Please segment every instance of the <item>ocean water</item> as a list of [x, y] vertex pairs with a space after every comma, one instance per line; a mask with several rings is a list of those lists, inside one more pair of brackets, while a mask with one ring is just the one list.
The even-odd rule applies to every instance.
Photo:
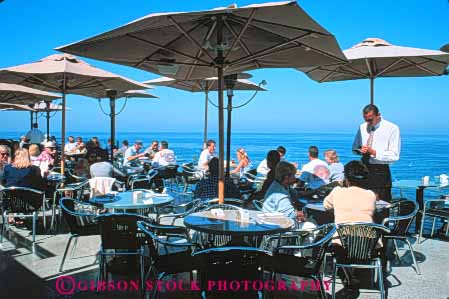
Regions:
[[[291, 162], [297, 162], [300, 166], [308, 162], [307, 153], [309, 145], [316, 145], [320, 150], [320, 159], [326, 149], [336, 149], [342, 163], [360, 158], [352, 153], [351, 148], [355, 132], [347, 133], [305, 132], [307, 133], [232, 133], [231, 158], [236, 160], [236, 150], [240, 147], [245, 148], [254, 166], [257, 167], [258, 163], [265, 158], [268, 151], [282, 144], [287, 150], [286, 159]], [[405, 133], [401, 134], [401, 151], [400, 160], [391, 167], [393, 180], [408, 179], [421, 179], [424, 175], [432, 178], [441, 174], [449, 174], [449, 134], [432, 134]], [[199, 132], [193, 133], [154, 133], [135, 132], [131, 133], [117, 133], [117, 140], [121, 141], [125, 139], [131, 143], [138, 138], [144, 142], [144, 146], [148, 146], [152, 140], [166, 140], [180, 162], [189, 162], [198, 158], [201, 151], [203, 134]], [[85, 141], [94, 136], [98, 137], [102, 145], [106, 145], [109, 134], [108, 132], [69, 132], [68, 135], [79, 136], [83, 137]], [[11, 138], [16, 139], [22, 134], [15, 132], [0, 132], [0, 138]], [[209, 138], [218, 140], [217, 134], [211, 134]], [[413, 196], [410, 192], [408, 195]]]

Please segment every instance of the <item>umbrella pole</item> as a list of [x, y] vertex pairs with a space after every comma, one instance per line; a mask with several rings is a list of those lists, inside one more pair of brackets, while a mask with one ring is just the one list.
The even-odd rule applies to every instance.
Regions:
[[65, 175], [65, 153], [64, 153], [66, 128], [65, 124], [66, 120], [66, 74], [64, 73], [62, 92], [62, 115], [61, 144], [61, 175]]
[[30, 111], [30, 130], [34, 129], [33, 128], [33, 120], [34, 116], [33, 115], [33, 111]]
[[227, 136], [226, 143], [227, 141], [226, 148], [227, 146], [226, 153], [226, 177], [229, 177], [230, 173], [230, 158], [231, 138], [231, 131], [232, 111], [232, 102], [233, 94], [232, 89], [228, 89], [227, 92], [228, 101], [227, 110]]
[[370, 104], [372, 104], [373, 106], [374, 102], [374, 78], [370, 78]]
[[218, 15], [217, 18], [217, 54], [216, 61], [217, 65], [218, 89], [218, 101], [219, 137], [219, 166], [218, 189], [218, 194], [219, 204], [224, 204], [224, 131], [223, 92], [223, 65], [224, 61], [222, 44], [223, 38], [223, 27], [222, 16]]
[[205, 111], [204, 128], [203, 146], [203, 149], [206, 149], [207, 145], [207, 136], [208, 118], [208, 88], [206, 88], [205, 93]]
[[50, 137], [50, 102], [46, 102], [46, 109], [47, 107], [46, 116], [46, 129], [47, 139], [49, 135]]
[[111, 162], [113, 165], [113, 150], [115, 143], [115, 115], [116, 117], [115, 110], [115, 99], [114, 97], [110, 97], [110, 112], [111, 130], [110, 134], [111, 144], [111, 153], [110, 151], [111, 158]]

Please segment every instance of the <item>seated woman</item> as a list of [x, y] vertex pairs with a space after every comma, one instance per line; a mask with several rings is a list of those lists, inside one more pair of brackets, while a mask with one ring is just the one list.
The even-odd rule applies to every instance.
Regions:
[[343, 163], [339, 162], [339, 158], [336, 151], [331, 149], [324, 151], [324, 156], [325, 160], [328, 164], [328, 166], [330, 173], [329, 182], [339, 182], [343, 183], [344, 179], [344, 168]]
[[275, 179], [266, 192], [262, 210], [267, 213], [278, 212], [296, 221], [296, 227], [302, 229], [315, 228], [314, 224], [310, 222], [305, 222], [304, 213], [301, 211], [296, 210], [292, 202], [298, 199], [298, 195], [296, 192], [291, 186], [297, 182], [295, 175], [297, 170], [294, 165], [285, 161], [280, 161], [275, 168]]
[[11, 160], [10, 156], [11, 156], [10, 148], [8, 146], [4, 145], [0, 145], [0, 185], [2, 185], [4, 180], [4, 169], [6, 165], [10, 164]]
[[[361, 222], [374, 223], [373, 219], [376, 208], [376, 196], [373, 191], [364, 189], [368, 175], [368, 168], [360, 161], [353, 160], [344, 166], [345, 179], [344, 182], [344, 187], [335, 187], [329, 195], [325, 199], [323, 205], [326, 210], [333, 210], [336, 224], [352, 222]], [[345, 286], [348, 291], [354, 291], [357, 280], [352, 272], [350, 272], [350, 282], [345, 281], [346, 276], [341, 275], [344, 273], [339, 274], [344, 282]], [[345, 256], [344, 252], [339, 239], [335, 238], [333, 242], [335, 252], [337, 259], [344, 263], [342, 256]], [[381, 261], [385, 261], [384, 257]]]
[[28, 150], [24, 149], [18, 149], [15, 153], [13, 162], [10, 164], [5, 166], [4, 171], [4, 178], [6, 187], [14, 186], [19, 187], [26, 187], [38, 190], [44, 190], [45, 186], [45, 182], [41, 175], [39, 167], [32, 165], [29, 157]]
[[250, 170], [252, 166], [251, 161], [247, 153], [244, 148], [239, 148], [237, 151], [237, 155], [238, 163], [234, 170], [230, 171], [230, 174], [238, 174], [241, 178], [245, 172]]

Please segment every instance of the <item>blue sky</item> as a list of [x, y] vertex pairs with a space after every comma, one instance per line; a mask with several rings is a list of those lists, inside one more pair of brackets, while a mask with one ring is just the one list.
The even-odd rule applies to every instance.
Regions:
[[[0, 68], [31, 62], [54, 53], [53, 48], [80, 40], [98, 34], [153, 12], [204, 10], [227, 5], [235, 1], [179, 1], [131, 0], [101, 1], [84, 0], [72, 1], [65, 0], [53, 1], [6, 0], [0, 4]], [[264, 79], [269, 83], [266, 87], [269, 91], [258, 95], [253, 102], [241, 109], [234, 110], [233, 127], [235, 132], [284, 132], [299, 133], [305, 131], [353, 131], [361, 121], [361, 109], [369, 100], [369, 81], [364, 80], [317, 84], [299, 71], [284, 69], [250, 71], [253, 76], [252, 80], [257, 83]], [[335, 35], [342, 49], [346, 49], [368, 37], [378, 37], [398, 45], [430, 49], [438, 49], [449, 41], [449, 2], [445, 0], [379, 0], [375, 1], [361, 0], [304, 0], [298, 2], [308, 14]], [[420, 78], [389, 78], [376, 80], [375, 99], [384, 117], [399, 124], [403, 131], [411, 132], [420, 131], [449, 132], [449, 76]], [[201, 131], [203, 126], [204, 95], [159, 87], [150, 92], [159, 96], [159, 100], [129, 100], [125, 110], [117, 119], [117, 130], [122, 132]], [[101, 113], [96, 100], [73, 95], [68, 95], [68, 106], [72, 108], [68, 113], [67, 127], [69, 131], [109, 131], [108, 117]], [[1, 131], [27, 131], [29, 124], [28, 113], [16, 112], [0, 112]], [[155, 78], [159, 75], [116, 65], [85, 59], [92, 65], [141, 81]], [[210, 131], [217, 131], [217, 109], [210, 107]], [[236, 92], [234, 103], [242, 103], [252, 95], [247, 92]], [[52, 127], [59, 130], [61, 117], [57, 116], [52, 119]], [[240, 6], [264, 1], [245, 1], [236, 2]], [[40, 118], [40, 126], [44, 128], [44, 118]], [[216, 93], [211, 96], [216, 102]], [[102, 104], [107, 108], [107, 101]]]

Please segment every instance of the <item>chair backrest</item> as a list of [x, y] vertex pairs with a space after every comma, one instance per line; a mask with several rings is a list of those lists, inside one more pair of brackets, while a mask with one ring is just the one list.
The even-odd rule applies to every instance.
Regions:
[[113, 185], [116, 180], [115, 178], [107, 177], [95, 177], [91, 179], [90, 178], [89, 183], [91, 191], [90, 197], [92, 198], [92, 197], [100, 195], [104, 195], [111, 192], [112, 188]]
[[368, 223], [345, 223], [337, 225], [337, 230], [341, 243], [346, 255], [346, 259], [352, 263], [367, 263], [377, 256], [376, 246], [379, 240], [385, 233], [389, 233], [391, 231], [384, 226], [378, 224]]
[[157, 169], [159, 173], [159, 177], [160, 176], [165, 179], [176, 178], [177, 174], [178, 165], [168, 165], [158, 168]]
[[[304, 265], [315, 273], [319, 272], [327, 249], [333, 237], [337, 230], [336, 225], [332, 223], [321, 225], [321, 226], [308, 229], [295, 229], [281, 236], [280, 246], [274, 250], [274, 254], [283, 253], [299, 256], [304, 259]], [[277, 241], [275, 237], [273, 241]]]
[[[72, 234], [82, 234], [86, 232], [86, 226], [95, 222], [95, 219], [97, 215], [95, 206], [85, 202], [78, 201], [71, 198], [65, 197], [61, 198], [59, 203], [61, 208], [62, 214]], [[94, 234], [98, 234], [100, 230], [96, 230]]]
[[115, 213], [113, 214], [108, 214], [100, 215], [97, 219], [100, 227], [102, 246], [103, 249], [112, 249], [135, 250], [139, 250], [142, 243], [142, 236], [137, 229], [137, 220], [148, 220], [148, 218], [136, 214], [120, 213]]
[[[150, 221], [138, 221], [137, 225], [139, 229], [142, 233], [144, 237], [149, 250], [150, 257], [154, 262], [158, 258], [160, 254], [165, 254], [172, 253], [181, 249], [186, 250], [191, 252], [193, 244], [191, 242], [190, 237], [185, 227], [168, 225], [164, 225], [156, 224]], [[179, 238], [186, 239], [182, 242], [178, 242]], [[171, 237], [173, 241], [169, 241], [166, 237]], [[177, 240], [173, 240], [173, 238], [178, 238]], [[161, 252], [163, 248], [165, 252]]]
[[12, 187], [7, 187], [1, 190], [3, 201], [3, 209], [7, 209], [9, 212], [16, 213], [29, 213], [41, 208], [43, 204], [44, 198], [44, 192], [42, 191], [29, 188], [25, 187], [18, 187], [10, 186]]
[[401, 199], [394, 202], [389, 206], [389, 216], [383, 220], [383, 225], [391, 229], [391, 234], [394, 235], [404, 236], [409, 229], [410, 226], [419, 209], [417, 202], [410, 200], [405, 199]]

